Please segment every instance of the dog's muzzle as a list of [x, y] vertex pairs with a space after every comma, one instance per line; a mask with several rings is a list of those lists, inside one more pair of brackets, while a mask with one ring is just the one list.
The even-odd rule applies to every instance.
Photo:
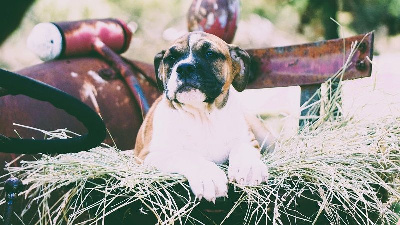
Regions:
[[200, 78], [198, 74], [197, 72], [196, 74], [196, 65], [194, 64], [188, 63], [184, 63], [180, 65], [176, 69], [178, 82], [180, 84], [177, 89], [177, 92], [182, 92], [189, 91], [193, 89], [200, 89], [201, 87]]
[[195, 102], [200, 103], [212, 103], [215, 99], [221, 92], [222, 85], [218, 81], [214, 76], [214, 75], [204, 68], [198, 63], [194, 61], [188, 62], [182, 62], [178, 64], [170, 79], [167, 89], [167, 95], [169, 99], [174, 101], [178, 103], [187, 103], [194, 104]]

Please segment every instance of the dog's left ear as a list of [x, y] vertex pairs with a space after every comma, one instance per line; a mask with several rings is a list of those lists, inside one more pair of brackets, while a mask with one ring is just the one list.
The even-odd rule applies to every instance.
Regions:
[[237, 46], [233, 45], [229, 45], [230, 55], [232, 59], [233, 67], [233, 74], [234, 78], [232, 84], [235, 89], [240, 92], [244, 90], [249, 80], [250, 74], [250, 61], [251, 59], [248, 53]]
[[156, 55], [154, 58], [154, 62], [155, 74], [157, 82], [157, 85], [160, 90], [163, 91], [164, 87], [163, 81], [162, 81], [160, 72], [159, 71], [159, 67], [162, 60], [164, 56], [165, 52], [165, 50], [163, 50], [157, 54]]

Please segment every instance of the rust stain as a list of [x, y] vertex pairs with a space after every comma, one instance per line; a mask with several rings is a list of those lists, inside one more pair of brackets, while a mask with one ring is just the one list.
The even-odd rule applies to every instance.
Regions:
[[342, 68], [345, 61], [350, 54], [351, 44], [357, 41], [359, 43], [363, 41], [361, 48], [354, 55], [351, 59], [351, 64], [344, 74], [343, 80], [346, 80], [371, 76], [372, 65], [365, 57], [372, 58], [373, 33], [368, 33], [347, 38], [323, 41], [314, 43], [282, 47], [259, 49], [251, 49], [247, 50], [254, 60], [254, 71], [259, 71], [252, 76], [256, 78], [247, 87], [251, 89], [256, 88], [281, 87], [322, 83], [331, 77]]

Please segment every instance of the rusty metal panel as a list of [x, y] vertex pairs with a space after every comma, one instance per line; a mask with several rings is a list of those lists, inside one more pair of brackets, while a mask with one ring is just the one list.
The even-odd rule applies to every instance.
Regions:
[[[100, 59], [96, 58], [76, 58], [70, 59], [51, 61], [23, 69], [16, 72], [25, 75], [46, 83], [62, 90], [76, 97], [94, 109], [96, 112], [100, 113], [111, 135], [107, 136], [106, 143], [113, 145], [114, 141], [119, 149], [133, 149], [137, 132], [143, 120], [143, 116], [128, 88], [122, 80], [116, 77], [120, 77], [107, 63]], [[72, 131], [83, 134], [87, 132], [82, 124], [73, 117], [45, 102], [43, 102], [24, 96], [5, 96], [0, 98], [0, 133], [12, 137], [16, 137], [15, 128], [11, 123], [17, 123], [45, 130], [53, 130], [61, 128], [66, 128]], [[142, 76], [135, 71], [135, 76], [138, 80], [142, 88], [144, 93], [150, 104], [160, 95], [157, 88], [152, 82], [149, 82]], [[26, 129], [18, 129], [20, 135], [26, 138], [32, 137], [38, 139], [43, 139], [43, 134]]]
[[246, 51], [253, 57], [255, 68], [254, 78], [247, 88], [252, 89], [257, 88], [280, 87], [303, 85], [322, 83], [332, 76], [341, 69], [350, 52], [351, 44], [356, 41], [361, 42], [360, 46], [352, 58], [350, 67], [345, 71], [343, 79], [345, 80], [371, 76], [372, 64], [366, 59], [367, 55], [372, 61], [373, 43], [374, 34], [371, 32], [369, 33], [342, 39], [337, 39], [299, 45], [260, 49], [250, 49]]

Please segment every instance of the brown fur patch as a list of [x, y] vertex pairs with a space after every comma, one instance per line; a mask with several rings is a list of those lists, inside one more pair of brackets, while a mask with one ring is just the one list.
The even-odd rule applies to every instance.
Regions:
[[154, 113], [155, 109], [163, 97], [161, 95], [153, 104], [145, 118], [140, 128], [137, 136], [136, 141], [134, 152], [134, 155], [138, 158], [137, 163], [141, 163], [148, 154], [149, 152], [148, 146], [152, 139], [153, 129], [153, 121]]

